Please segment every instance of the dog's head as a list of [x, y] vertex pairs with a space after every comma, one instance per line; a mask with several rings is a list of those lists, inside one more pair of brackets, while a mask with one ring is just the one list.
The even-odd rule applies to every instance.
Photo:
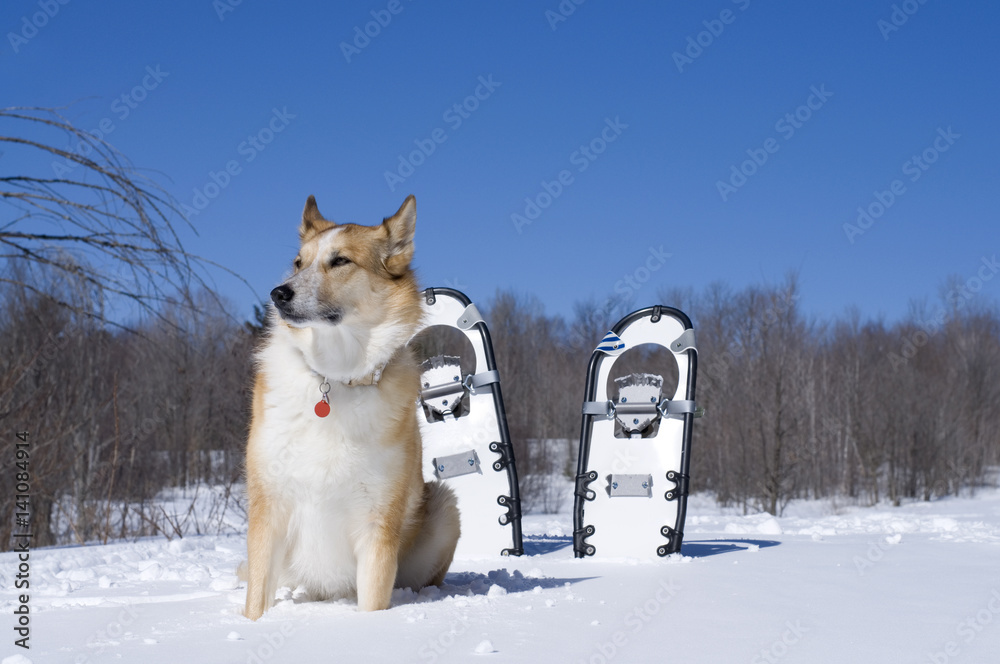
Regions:
[[301, 245], [293, 264], [294, 272], [288, 279], [271, 291], [270, 296], [280, 318], [292, 328], [318, 328], [354, 324], [367, 327], [377, 326], [393, 315], [397, 318], [414, 316], [419, 306], [416, 286], [410, 265], [413, 256], [416, 209], [415, 199], [411, 194], [396, 213], [375, 226], [334, 223], [323, 218], [312, 195], [307, 199], [299, 229]]

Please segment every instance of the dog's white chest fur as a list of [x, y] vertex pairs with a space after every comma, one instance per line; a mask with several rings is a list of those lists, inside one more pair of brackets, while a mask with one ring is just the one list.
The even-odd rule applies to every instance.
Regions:
[[271, 494], [277, 498], [279, 512], [287, 515], [286, 555], [288, 575], [278, 582], [283, 585], [305, 585], [310, 592], [322, 596], [351, 595], [355, 590], [357, 542], [364, 538], [368, 517], [391, 498], [384, 478], [399, 474], [402, 458], [380, 442], [387, 412], [391, 412], [377, 386], [350, 387], [333, 381], [329, 395], [332, 410], [326, 418], [319, 418], [312, 408], [321, 397], [320, 384], [323, 380], [290, 353], [277, 351], [263, 357], [269, 390], [265, 397], [261, 440]]

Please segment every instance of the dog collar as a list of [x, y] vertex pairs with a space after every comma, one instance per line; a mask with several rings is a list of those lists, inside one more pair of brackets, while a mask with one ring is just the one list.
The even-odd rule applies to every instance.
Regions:
[[[366, 386], [372, 386], [377, 385], [388, 362], [376, 367], [372, 372], [371, 372], [362, 377], [339, 382], [349, 387]], [[323, 418], [327, 417], [330, 412], [330, 403], [328, 395], [330, 391], [331, 387], [328, 379], [324, 376], [320, 385], [321, 399], [315, 404], [314, 411], [318, 417]]]
[[368, 374], [360, 378], [350, 380], [343, 383], [351, 387], [358, 386], [368, 386], [377, 385], [380, 379], [385, 366], [385, 363]]
[[[323, 377], [322, 383], [320, 385], [321, 399], [314, 407], [314, 411], [317, 416], [321, 418], [325, 418], [330, 414], [331, 410], [328, 394], [330, 392], [331, 386], [327, 378]], [[370, 373], [360, 378], [341, 382], [348, 387], [362, 386], [369, 386], [376, 385], [380, 379], [385, 366], [383, 365], [378, 367]]]

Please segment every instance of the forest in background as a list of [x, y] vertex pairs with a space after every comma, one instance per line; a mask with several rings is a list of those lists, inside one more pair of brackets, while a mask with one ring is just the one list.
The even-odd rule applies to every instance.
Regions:
[[[191, 224], [169, 193], [101, 137], [78, 129], [55, 108], [0, 107], [0, 201], [8, 214], [0, 227], [0, 422], [9, 456], [0, 473], [0, 548], [9, 546], [18, 511], [29, 509], [34, 546], [239, 530], [246, 521], [242, 479], [253, 351], [265, 333], [265, 307], [256, 306], [254, 320], [240, 321], [211, 285], [225, 268], [185, 250], [179, 230]], [[643, 302], [613, 298], [577, 302], [569, 318], [547, 314], [535, 296], [505, 291], [472, 294], [491, 329], [526, 512], [563, 509], [573, 479], [587, 364], [597, 342], [628, 311], [658, 303], [679, 308], [691, 317], [698, 337], [697, 402], [708, 414], [695, 422], [691, 459], [691, 490], [710, 492], [721, 504], [779, 514], [793, 498], [834, 498], [866, 504], [940, 497], [995, 483], [1000, 459], [1000, 314], [994, 299], [978, 295], [984, 280], [947, 280], [936, 302], [915, 303], [902, 321], [870, 320], [853, 311], [830, 320], [814, 320], [803, 313], [795, 275], [782, 282], [735, 289], [719, 283], [702, 290], [663, 289]], [[666, 349], [640, 346], [619, 357], [612, 378], [642, 371], [664, 376], [664, 396], [672, 394], [678, 370]], [[435, 330], [413, 342], [426, 355], [470, 351], [461, 333]], [[28, 477], [30, 504], [18, 500], [19, 477]], [[27, 452], [16, 448], [21, 431], [31, 432]]]
[[[906, 320], [892, 323], [864, 319], [855, 312], [825, 322], [804, 317], [795, 277], [778, 284], [734, 289], [718, 284], [701, 291], [663, 290], [650, 302], [580, 301], [571, 320], [547, 314], [534, 296], [501, 291], [478, 303], [491, 330], [514, 444], [525, 511], [553, 511], [561, 507], [573, 475], [587, 362], [598, 340], [627, 311], [657, 303], [678, 307], [690, 315], [698, 336], [697, 401], [707, 415], [695, 421], [691, 474], [692, 491], [710, 491], [720, 503], [779, 514], [792, 498], [834, 498], [865, 504], [932, 498], [976, 489], [993, 481], [1000, 453], [1000, 311], [962, 294], [961, 283], [945, 284], [940, 303], [914, 307]], [[184, 489], [192, 504], [204, 487], [211, 487], [212, 513], [242, 513], [242, 473], [253, 349], [263, 333], [263, 309], [253, 321], [237, 321], [210, 294], [192, 294], [186, 299], [200, 306], [166, 307], [128, 330], [107, 325], [91, 283], [81, 283], [66, 274], [41, 270], [29, 290], [21, 279], [6, 279], [0, 291], [0, 419], [12, 451], [15, 431], [30, 430], [33, 516], [36, 546], [211, 531], [223, 522], [190, 523], [194, 509], [167, 511], [157, 498], [169, 489]], [[641, 347], [625, 353], [616, 365], [616, 376], [635, 371], [657, 372], [676, 385], [676, 367], [668, 351]], [[0, 477], [0, 510], [14, 514], [15, 480], [12, 460]], [[11, 520], [0, 524], [0, 541], [10, 542]], [[430, 345], [452, 352], [445, 337]]]

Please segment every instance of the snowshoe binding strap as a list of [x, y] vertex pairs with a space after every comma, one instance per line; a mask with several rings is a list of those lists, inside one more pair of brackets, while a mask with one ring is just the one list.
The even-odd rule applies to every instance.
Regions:
[[462, 380], [460, 358], [454, 356], [440, 355], [428, 359], [422, 365], [424, 372], [421, 378], [422, 389], [420, 397], [423, 404], [442, 419], [453, 419], [458, 409], [458, 405], [464, 395], [465, 389]]
[[663, 380], [662, 376], [646, 373], [633, 373], [633, 374], [615, 379], [614, 381], [618, 387], [618, 402], [615, 408], [615, 416], [626, 435], [639, 434], [647, 430], [659, 414], [657, 405], [660, 401], [661, 391]]

